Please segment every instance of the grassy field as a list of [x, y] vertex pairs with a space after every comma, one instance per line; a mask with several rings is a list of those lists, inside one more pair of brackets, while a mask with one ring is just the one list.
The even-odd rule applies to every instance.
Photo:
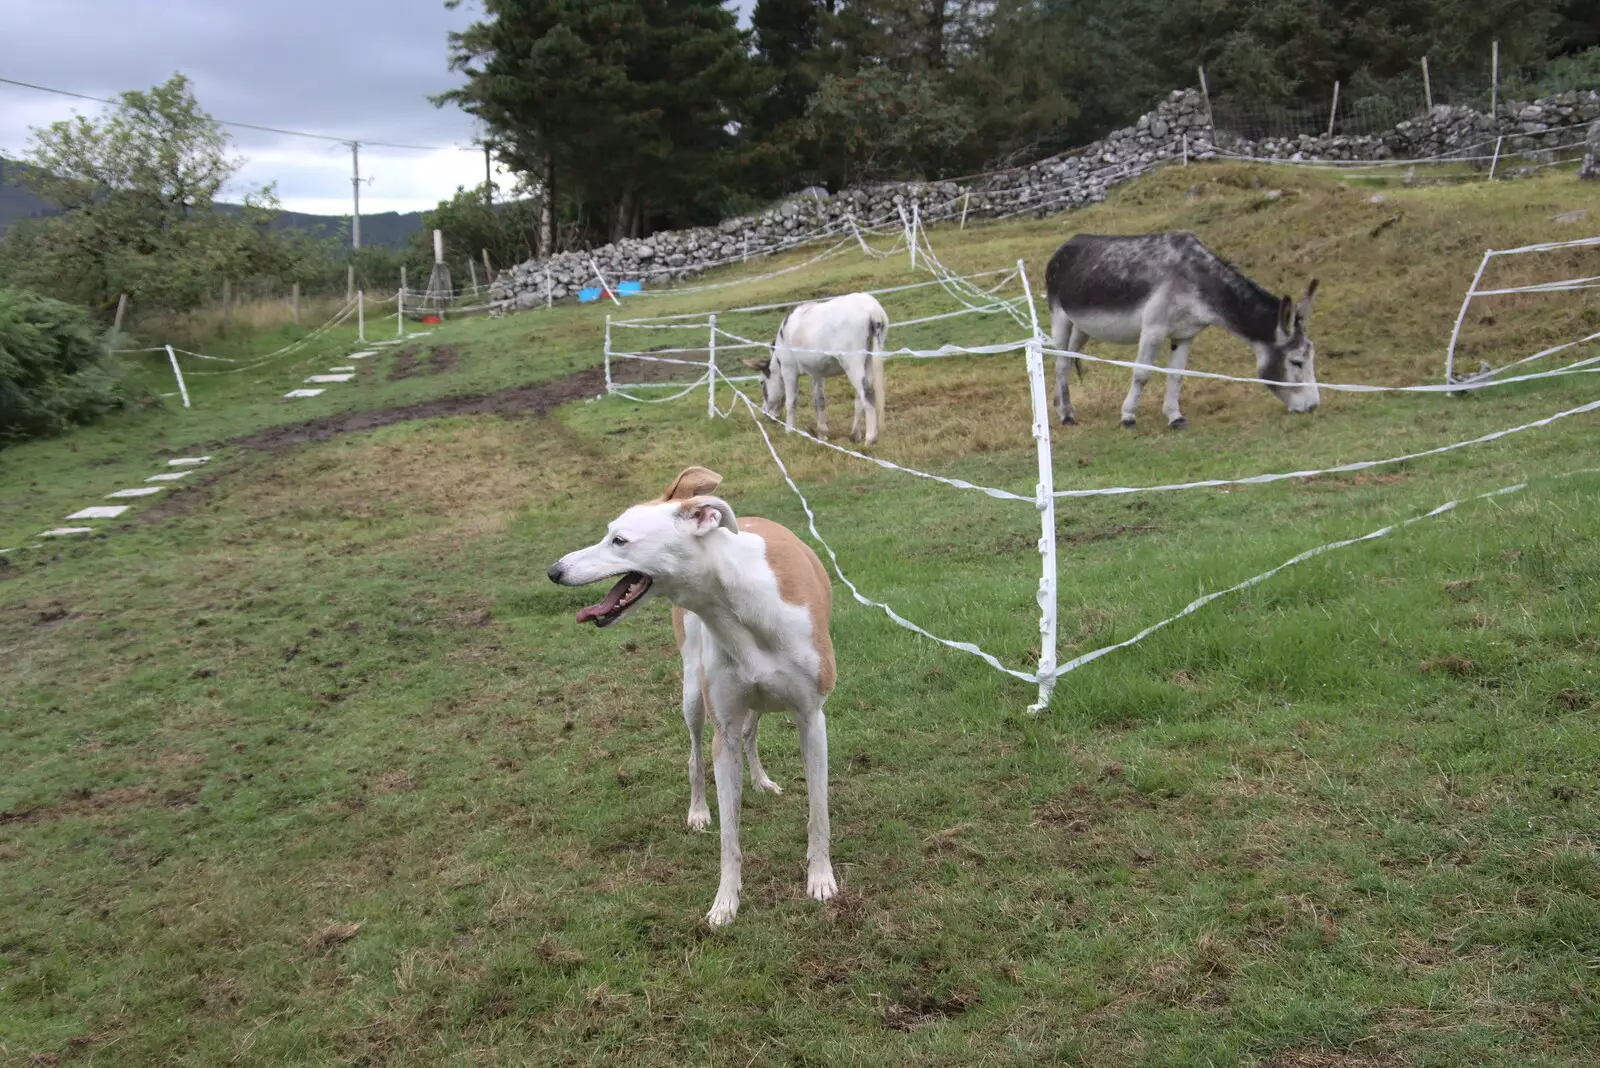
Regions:
[[[725, 932], [703, 924], [718, 876], [716, 836], [689, 832], [677, 665], [664, 604], [604, 633], [572, 623], [587, 594], [550, 585], [544, 569], [691, 462], [718, 469], [736, 512], [805, 525], [747, 415], [708, 422], [702, 393], [671, 405], [593, 402], [606, 307], [459, 322], [361, 363], [357, 380], [300, 403], [280, 395], [350, 350], [350, 334], [247, 372], [193, 379], [194, 409], [153, 406], [62, 439], [0, 451], [0, 617], [0, 1064], [1262, 1065], [1277, 1068], [1593, 1065], [1600, 1038], [1599, 481], [1592, 414], [1425, 460], [1346, 477], [1061, 502], [1062, 658], [1107, 644], [1306, 549], [1520, 481], [1529, 487], [1307, 562], [1064, 678], [1047, 715], [1027, 717], [1030, 688], [896, 627], [835, 585], [840, 684], [829, 702], [834, 859], [844, 896], [824, 907], [803, 897], [805, 799], [793, 729], [769, 717], [762, 756], [785, 795], [746, 794], [744, 906]], [[1070, 217], [931, 231], [940, 256], [959, 272], [1044, 261], [1068, 234], [1186, 227], [1279, 292], [1323, 281], [1312, 323], [1324, 382], [1435, 382], [1459, 301], [1484, 249], [1583, 235], [1550, 217], [1580, 207], [1600, 219], [1600, 190], [1564, 176], [1461, 187], [1374, 190], [1264, 167], [1168, 169]], [[1582, 374], [1466, 398], [1330, 394], [1314, 417], [1292, 418], [1261, 389], [1197, 381], [1184, 389], [1190, 431], [1165, 431], [1151, 390], [1136, 432], [1116, 427], [1126, 374], [1094, 366], [1074, 392], [1081, 427], [1056, 430], [1057, 487], [1143, 484], [1316, 467], [1430, 448], [1553, 414], [1595, 398]], [[1035, 510], [897, 475], [780, 435], [774, 438], [852, 580], [920, 624], [1024, 666], [1037, 654]], [[891, 362], [881, 457], [1026, 493], [1035, 477], [1020, 356]], [[1588, 291], [1484, 300], [1467, 321], [1462, 360], [1499, 362], [1600, 330], [1600, 296]], [[624, 314], [689, 312], [917, 281], [907, 262], [850, 255], [747, 287], [637, 301]], [[68, 513], [197, 451], [215, 457], [203, 472], [87, 539], [26, 547]], [[1021, 336], [1014, 323], [970, 317], [890, 332], [893, 344], [970, 343]], [[1592, 251], [1506, 261], [1488, 285], [1598, 274]], [[1250, 374], [1245, 346], [1207, 334], [1190, 366]], [[892, 319], [949, 310], [935, 287], [885, 299]], [[737, 334], [769, 337], [777, 314], [718, 317]], [[282, 344], [276, 335], [212, 353], [244, 359]], [[135, 368], [152, 391], [170, 391], [155, 360]], [[835, 429], [850, 412], [832, 390]]]

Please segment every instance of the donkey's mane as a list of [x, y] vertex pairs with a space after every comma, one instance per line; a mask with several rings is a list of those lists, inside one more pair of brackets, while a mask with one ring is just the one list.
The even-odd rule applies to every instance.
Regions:
[[1258, 342], [1274, 341], [1279, 320], [1280, 299], [1251, 279], [1239, 268], [1207, 248], [1196, 239], [1195, 244], [1217, 270], [1201, 272], [1200, 284], [1203, 293], [1226, 317], [1226, 327], [1245, 339]]

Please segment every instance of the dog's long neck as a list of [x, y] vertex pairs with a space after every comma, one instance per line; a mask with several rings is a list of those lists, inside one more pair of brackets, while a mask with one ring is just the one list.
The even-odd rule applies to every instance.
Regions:
[[705, 549], [695, 569], [674, 584], [670, 597], [673, 603], [699, 617], [723, 647], [732, 651], [752, 641], [767, 649], [776, 644], [781, 623], [770, 609], [776, 608], [768, 591], [761, 588], [757, 576], [768, 572], [764, 541], [757, 535], [720, 530], [707, 535]]

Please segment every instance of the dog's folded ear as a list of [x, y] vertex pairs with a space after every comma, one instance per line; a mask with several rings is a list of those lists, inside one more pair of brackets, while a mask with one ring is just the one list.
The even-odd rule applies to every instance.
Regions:
[[683, 500], [712, 493], [717, 489], [722, 480], [722, 475], [700, 466], [692, 466], [682, 470], [662, 495], [662, 501]]
[[676, 511], [679, 519], [691, 525], [692, 534], [703, 536], [719, 528], [739, 532], [736, 517], [727, 502], [717, 497], [697, 496], [683, 502]]

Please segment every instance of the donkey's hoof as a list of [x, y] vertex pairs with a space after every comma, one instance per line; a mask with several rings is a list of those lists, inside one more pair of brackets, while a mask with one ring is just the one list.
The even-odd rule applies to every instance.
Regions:
[[1066, 415], [1061, 418], [1062, 425], [1067, 426], [1077, 426], [1077, 421], [1074, 415]]
[[1187, 423], [1186, 418], [1180, 416], [1179, 418], [1172, 420], [1169, 424], [1169, 429], [1176, 430], [1183, 430], [1187, 429]]
[[1132, 419], [1123, 419], [1121, 422], [1121, 427], [1125, 429], [1134, 429], [1136, 425], [1136, 420]]

